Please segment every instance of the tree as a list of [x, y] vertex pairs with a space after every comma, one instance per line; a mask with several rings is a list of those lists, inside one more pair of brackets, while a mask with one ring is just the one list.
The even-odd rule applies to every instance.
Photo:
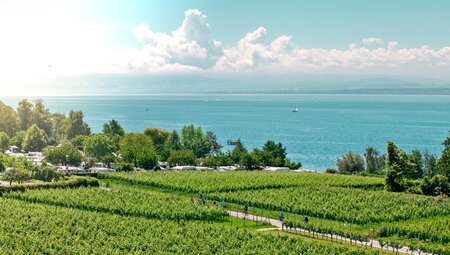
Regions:
[[408, 154], [408, 156], [410, 160], [414, 165], [413, 170], [411, 174], [410, 178], [418, 179], [423, 177], [423, 158], [421, 152], [418, 150], [413, 150], [409, 156]]
[[172, 166], [181, 165], [196, 165], [196, 159], [194, 154], [192, 150], [178, 150], [176, 151], [174, 150], [170, 152], [170, 155], [168, 159], [168, 165]]
[[78, 135], [70, 140], [71, 144], [76, 147], [79, 151], [83, 151], [84, 149], [84, 141], [89, 137], [85, 135]]
[[200, 127], [195, 128], [193, 125], [187, 125], [182, 128], [181, 135], [181, 141], [183, 149], [192, 150], [194, 154], [197, 158], [202, 158], [204, 157], [211, 152], [211, 146], [206, 139], [206, 135], [205, 135]]
[[287, 155], [286, 148], [280, 143], [275, 143], [274, 141], [268, 140], [264, 145], [262, 151], [262, 161], [261, 163], [266, 166], [269, 166], [282, 167], [286, 165]]
[[229, 152], [230, 158], [233, 164], [240, 164], [241, 162], [241, 160], [245, 154], [249, 154], [247, 150], [241, 141], [242, 140], [238, 140], [235, 145], [233, 149]]
[[33, 104], [28, 101], [29, 100], [24, 99], [20, 101], [17, 110], [18, 115], [20, 120], [21, 130], [26, 130], [32, 125], [33, 111]]
[[29, 178], [29, 175], [28, 170], [18, 167], [13, 167], [4, 173], [3, 177], [3, 181], [4, 180], [10, 183], [11, 186], [12, 184], [12, 182], [16, 182], [19, 184], [23, 183], [23, 182]]
[[432, 177], [435, 174], [436, 168], [437, 159], [435, 155], [431, 154], [426, 150], [423, 155], [423, 171], [424, 176]]
[[162, 160], [167, 160], [167, 159], [170, 155], [170, 151], [171, 149], [166, 146], [166, 142], [169, 138], [171, 136], [171, 132], [168, 131], [163, 129], [155, 128], [147, 128], [144, 130], [144, 134], [148, 136], [152, 141], [159, 158]]
[[431, 179], [427, 176], [425, 176], [422, 180], [420, 187], [421, 191], [426, 195], [438, 195], [447, 194], [447, 196], [450, 192], [450, 185], [447, 177], [446, 177], [442, 175], [436, 175]]
[[338, 159], [337, 162], [337, 167], [339, 172], [342, 173], [356, 173], [360, 172], [364, 170], [364, 161], [360, 154], [356, 152], [349, 151], [348, 153], [342, 156], [342, 158]]
[[16, 132], [15, 136], [11, 138], [10, 144], [16, 146], [20, 149], [22, 149], [22, 145], [26, 135], [26, 131], [19, 131], [17, 132]]
[[35, 124], [46, 133], [47, 137], [51, 137], [52, 133], [52, 123], [50, 113], [48, 109], [45, 106], [42, 100], [40, 99], [35, 102], [32, 114], [32, 124]]
[[79, 111], [70, 111], [68, 121], [67, 119], [68, 124], [67, 129], [67, 135], [68, 139], [71, 139], [77, 136], [82, 135], [90, 135], [91, 131], [90, 128], [87, 123], [85, 123], [83, 119], [84, 117], [83, 112]]
[[155, 167], [157, 163], [156, 153], [154, 149], [152, 141], [149, 137], [144, 134], [140, 133], [131, 133], [125, 135], [120, 142], [120, 152], [122, 156], [122, 160], [127, 163], [131, 163], [138, 167], [147, 169], [151, 169]]
[[55, 165], [69, 165], [78, 166], [81, 164], [83, 157], [79, 150], [74, 146], [70, 143], [67, 143], [59, 147], [47, 147], [44, 151], [45, 160], [50, 163], [54, 164]]
[[20, 121], [17, 112], [11, 107], [6, 105], [2, 102], [0, 100], [0, 130], [6, 132], [10, 137], [14, 136], [16, 132], [20, 130]]
[[0, 153], [0, 172], [4, 172], [6, 168], [6, 163], [7, 159], [5, 158], [8, 157], [4, 154]]
[[447, 177], [448, 178], [450, 178], [450, 134], [442, 144], [444, 145], [444, 150], [441, 156], [438, 161], [436, 166], [437, 170], [438, 173]]
[[5, 132], [1, 131], [0, 132], [0, 151], [1, 149], [0, 153], [8, 149], [10, 145], [10, 137]]
[[52, 137], [54, 141], [51, 143], [55, 145], [60, 143], [64, 141], [66, 137], [67, 125], [67, 119], [65, 115], [60, 113], [54, 113], [51, 115], [52, 127]]
[[394, 192], [398, 192], [403, 191], [404, 186], [402, 182], [403, 182], [403, 178], [402, 174], [403, 174], [400, 167], [397, 163], [395, 163], [388, 168], [385, 181], [385, 186], [386, 190]]
[[206, 134], [206, 139], [207, 143], [209, 143], [211, 147], [211, 149], [210, 153], [217, 154], [221, 152], [221, 148], [224, 147], [218, 143], [216, 135], [212, 131], [208, 131]]
[[47, 136], [46, 133], [35, 124], [31, 125], [26, 132], [26, 133], [22, 146], [26, 151], [41, 151], [47, 146], [48, 142]]
[[378, 151], [374, 148], [370, 146], [366, 148], [366, 151], [364, 155], [366, 160], [366, 169], [367, 173], [372, 174], [378, 173], [382, 171], [384, 169], [385, 165], [386, 158], [384, 155], [380, 155]]
[[63, 175], [54, 168], [52, 167], [43, 166], [45, 167], [36, 167], [32, 172], [32, 178], [38, 180], [40, 180], [46, 182], [58, 181], [61, 177]]
[[410, 156], [403, 151], [399, 149], [398, 148], [392, 141], [388, 141], [387, 146], [387, 158], [386, 163], [388, 167], [392, 167], [395, 165], [397, 166], [396, 169], [399, 169], [401, 174], [400, 178], [406, 177], [408, 178], [412, 178], [417, 175], [416, 171], [417, 167], [415, 163], [411, 162], [410, 157]]
[[117, 136], [122, 137], [125, 135], [125, 131], [124, 130], [118, 121], [114, 119], [111, 120], [103, 125], [103, 132], [104, 134], [112, 137]]
[[84, 140], [84, 152], [89, 156], [101, 161], [105, 163], [110, 163], [114, 162], [113, 153], [117, 151], [115, 143], [111, 137], [103, 134], [96, 134], [88, 137]]
[[228, 153], [227, 154], [223, 153], [221, 153], [219, 154], [210, 155], [203, 161], [203, 165], [214, 168], [221, 166], [229, 166], [233, 164], [233, 162], [230, 157]]
[[170, 150], [180, 150], [181, 148], [181, 142], [180, 137], [177, 132], [178, 131], [173, 130], [167, 139], [165, 143], [165, 147]]
[[396, 164], [400, 166], [401, 165], [400, 161], [399, 150], [397, 146], [391, 141], [389, 141], [388, 140], [386, 149], [387, 153], [387, 159], [386, 163], [389, 168], [395, 164]]
[[147, 128], [144, 130], [144, 134], [150, 137], [152, 141], [155, 146], [159, 146], [164, 145], [164, 144], [171, 134], [172, 133], [168, 131], [163, 129], [155, 128]]

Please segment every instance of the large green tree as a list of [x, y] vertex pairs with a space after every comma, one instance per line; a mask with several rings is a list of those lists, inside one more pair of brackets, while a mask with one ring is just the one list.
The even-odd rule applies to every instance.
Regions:
[[1, 131], [0, 132], [0, 153], [1, 153], [8, 149], [10, 145], [10, 137], [5, 132]]
[[171, 134], [171, 132], [163, 129], [157, 128], [147, 128], [144, 130], [144, 134], [150, 137], [152, 141], [155, 146], [160, 146], [164, 144]]
[[48, 139], [46, 133], [35, 124], [31, 125], [26, 132], [24, 140], [22, 146], [26, 151], [41, 151], [46, 147], [48, 143]]
[[113, 153], [117, 151], [114, 140], [109, 136], [102, 134], [97, 134], [87, 137], [84, 141], [84, 151], [87, 155], [105, 163], [111, 163], [115, 161], [115, 156], [114, 158]]
[[20, 149], [22, 149], [23, 142], [25, 139], [26, 135], [26, 131], [21, 131], [23, 130], [16, 132], [15, 136], [11, 138], [11, 142], [10, 140], [11, 145], [17, 146]]
[[340, 173], [358, 173], [363, 171], [364, 169], [364, 160], [359, 153], [350, 151], [337, 160], [337, 167]]
[[125, 135], [125, 131], [124, 130], [118, 121], [114, 119], [111, 120], [103, 125], [103, 132], [104, 134], [112, 137], [117, 136], [122, 137]]
[[367, 173], [372, 174], [378, 173], [382, 172], [385, 166], [386, 157], [384, 155], [380, 155], [380, 153], [374, 148], [370, 146], [366, 148], [366, 151], [364, 155], [365, 157], [366, 165], [366, 169]]
[[0, 130], [6, 132], [10, 137], [14, 136], [16, 132], [20, 130], [20, 121], [17, 112], [11, 107], [6, 105], [2, 102], [0, 100]]
[[27, 130], [33, 123], [33, 104], [26, 99], [24, 99], [20, 101], [17, 110], [18, 115], [20, 119], [21, 130]]
[[262, 156], [261, 154], [262, 165], [267, 166], [269, 166], [282, 167], [286, 165], [287, 155], [286, 148], [281, 144], [283, 143], [275, 143], [274, 141], [268, 140], [264, 145], [262, 149]]
[[419, 150], [415, 149], [417, 150], [413, 150], [410, 155], [408, 155], [410, 162], [414, 164], [414, 166], [412, 166], [412, 170], [413, 170], [410, 174], [410, 178], [419, 179], [423, 177], [424, 167], [424, 163], [422, 154]]
[[211, 144], [207, 140], [207, 139], [200, 126], [196, 128], [192, 125], [187, 125], [182, 128], [181, 133], [181, 141], [183, 148], [188, 150], [192, 150], [194, 154], [197, 158], [203, 158], [211, 152]]
[[144, 134], [140, 133], [131, 133], [125, 135], [120, 142], [120, 153], [124, 162], [134, 164], [134, 166], [146, 169], [152, 169], [156, 166], [157, 162], [157, 157], [152, 141], [149, 137]]
[[424, 176], [426, 176], [430, 177], [434, 176], [436, 171], [437, 157], [433, 154], [431, 154], [426, 150], [423, 155], [423, 166]]
[[5, 172], [3, 175], [2, 179], [10, 183], [11, 186], [13, 182], [17, 182], [19, 184], [23, 183], [26, 180], [30, 177], [29, 175], [29, 171], [26, 169], [19, 167], [13, 167]]
[[32, 124], [36, 124], [40, 129], [44, 130], [44, 131], [48, 137], [51, 137], [52, 133], [52, 127], [53, 127], [51, 119], [51, 115], [49, 111], [46, 107], [41, 99], [40, 99], [35, 102], [32, 115]]
[[69, 165], [78, 166], [81, 164], [83, 157], [80, 151], [74, 146], [70, 143], [67, 143], [63, 145], [58, 147], [47, 147], [44, 151], [44, 155], [46, 160], [51, 163], [55, 165]]
[[438, 174], [446, 176], [449, 180], [450, 178], [450, 134], [442, 144], [444, 145], [444, 149], [441, 156], [438, 161], [436, 166]]
[[84, 118], [83, 112], [79, 111], [70, 111], [69, 116], [67, 122], [67, 138], [70, 139], [80, 135], [90, 135], [91, 131], [89, 126], [88, 124], [84, 122], [83, 118]]
[[67, 126], [67, 119], [65, 115], [61, 113], [53, 113], [52, 115], [51, 113], [52, 129], [52, 137], [54, 141], [55, 145], [61, 143], [65, 140], [66, 136]]
[[194, 153], [190, 150], [174, 150], [172, 151], [171, 151], [170, 155], [167, 161], [168, 161], [168, 165], [172, 166], [181, 165], [185, 165], [183, 166], [190, 165], [196, 165], [196, 159]]

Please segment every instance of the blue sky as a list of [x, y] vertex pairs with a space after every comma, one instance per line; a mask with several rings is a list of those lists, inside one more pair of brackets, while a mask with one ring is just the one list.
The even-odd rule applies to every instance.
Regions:
[[123, 0], [69, 1], [44, 0], [40, 1], [10, 0], [0, 0], [0, 29], [3, 35], [0, 44], [0, 69], [6, 70], [0, 79], [30, 78], [44, 76], [95, 73], [203, 73], [218, 75], [230, 73], [258, 74], [262, 72], [361, 75], [417, 75], [439, 79], [450, 79], [450, 1], [442, 0], [427, 1], [401, 0], [354, 0], [336, 1], [326, 0], [304, 1], [273, 1], [237, 0], [217, 1], [195, 0], [127, 1]]
[[[425, 1], [411, 0], [349, 0], [341, 1], [331, 0], [311, 1], [289, 0], [282, 1], [232, 0], [222, 1], [188, 0], [134, 1], [112, 0], [99, 0], [95, 1], [75, 1], [74, 7], [91, 19], [101, 23], [124, 24], [130, 26], [145, 22], [158, 31], [167, 33], [178, 28], [183, 20], [183, 13], [189, 9], [198, 9], [208, 17], [208, 22], [212, 28], [212, 37], [221, 40], [225, 46], [231, 46], [244, 35], [260, 26], [264, 27], [269, 31], [268, 38], [274, 38], [280, 35], [292, 35], [296, 43], [308, 48], [316, 47], [345, 49], [351, 42], [359, 42], [361, 38], [372, 37], [378, 37], [397, 41], [405, 47], [414, 47], [426, 44], [432, 47], [441, 47], [449, 45], [450, 39], [450, 1], [442, 0]], [[123, 33], [116, 33], [117, 44], [124, 46], [135, 42], [132, 36], [125, 28]]]

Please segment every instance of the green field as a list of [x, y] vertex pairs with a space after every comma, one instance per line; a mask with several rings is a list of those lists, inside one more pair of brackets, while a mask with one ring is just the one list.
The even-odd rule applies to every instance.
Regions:
[[[3, 254], [205, 254], [383, 254], [391, 252], [368, 247], [355, 246], [338, 240], [316, 240], [317, 236], [286, 233], [255, 231], [260, 228], [270, 228], [271, 226], [229, 217], [220, 205], [221, 200], [225, 200], [227, 209], [241, 211], [244, 203], [250, 204], [250, 213], [276, 218], [280, 208], [286, 212], [285, 222], [308, 228], [317, 233], [332, 233], [351, 237], [357, 240], [369, 237], [412, 246], [417, 245], [423, 250], [432, 251], [437, 254], [449, 254], [449, 216], [450, 200], [446, 198], [434, 198], [417, 195], [391, 193], [381, 190], [379, 185], [383, 180], [378, 178], [302, 173], [235, 172], [160, 172], [116, 173], [100, 175], [102, 186], [98, 188], [92, 187], [57, 189], [38, 189], [5, 193], [0, 198], [0, 242]], [[207, 198], [206, 206], [192, 204], [193, 195], [197, 200], [201, 195]], [[310, 219], [308, 226], [302, 226], [302, 219], [306, 214]], [[211, 206], [214, 198], [219, 200], [219, 207]]]

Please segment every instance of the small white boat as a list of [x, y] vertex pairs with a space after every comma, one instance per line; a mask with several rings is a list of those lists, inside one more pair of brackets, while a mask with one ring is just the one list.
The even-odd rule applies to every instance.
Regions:
[[298, 112], [299, 110], [297, 105], [292, 111], [294, 112]]

